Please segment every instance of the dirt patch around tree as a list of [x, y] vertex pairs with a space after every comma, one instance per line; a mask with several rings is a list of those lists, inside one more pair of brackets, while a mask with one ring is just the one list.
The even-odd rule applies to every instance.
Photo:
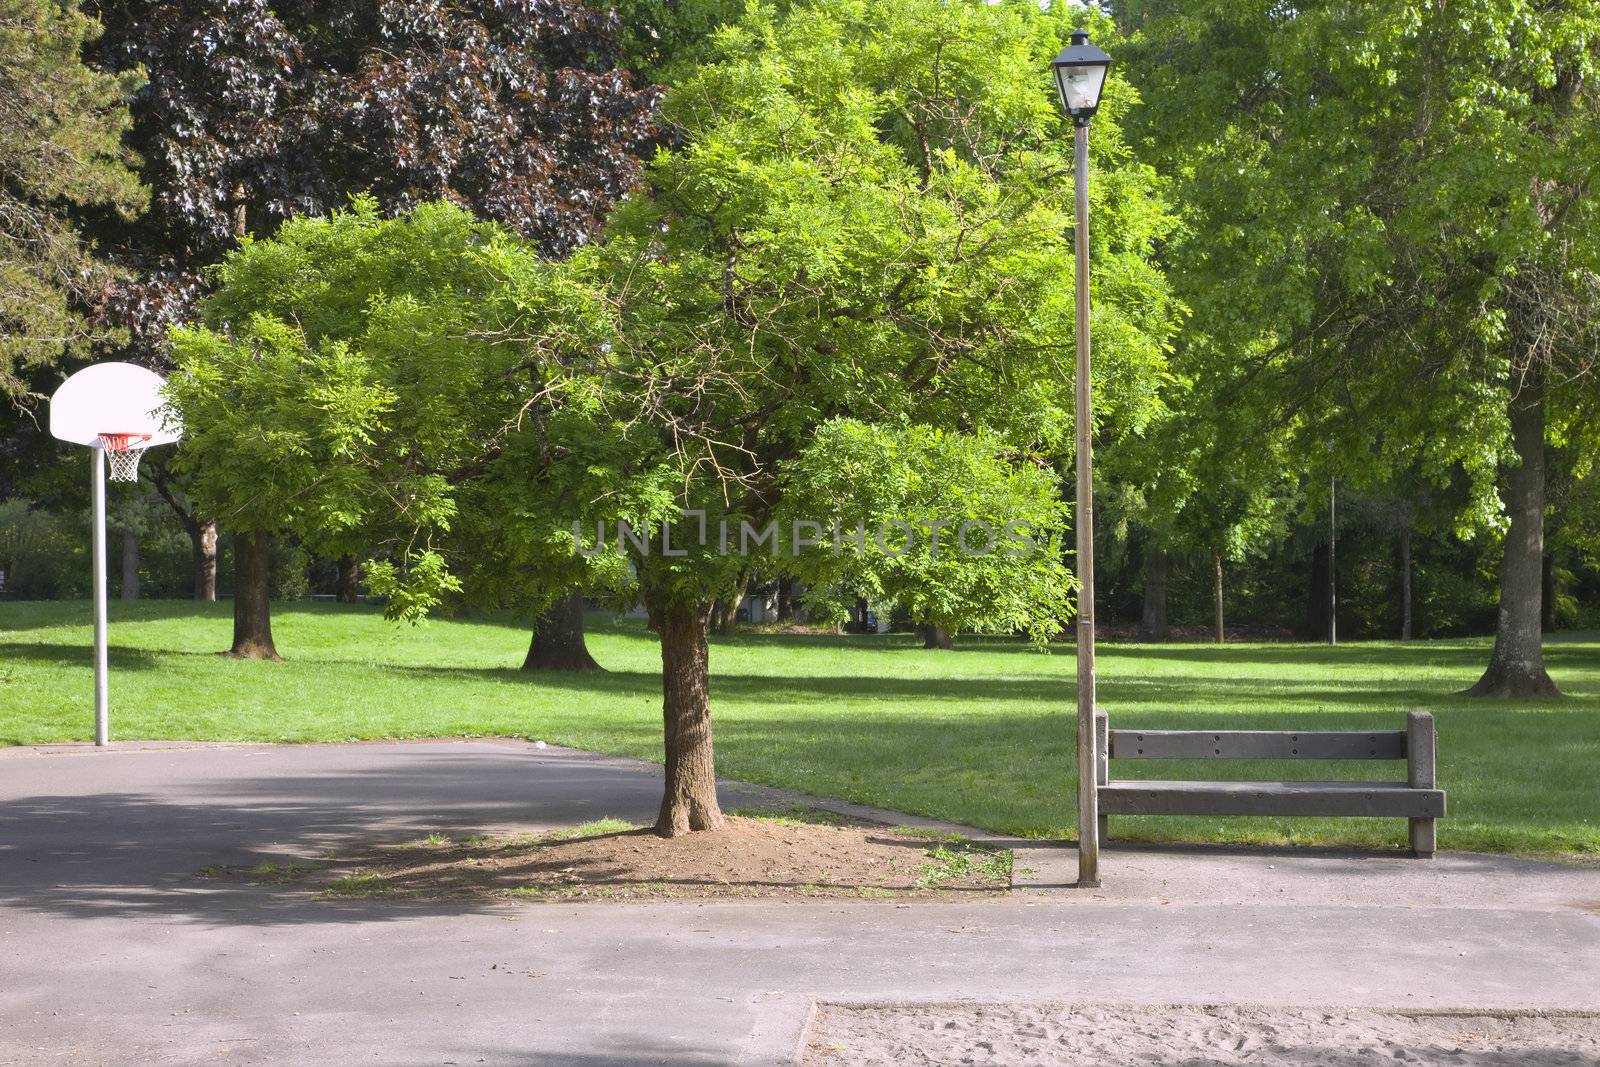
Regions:
[[201, 868], [197, 876], [260, 885], [295, 885], [333, 897], [447, 898], [464, 896], [557, 901], [728, 898], [907, 897], [963, 899], [1010, 890], [1012, 853], [980, 847], [959, 837], [859, 822], [819, 812], [730, 814], [726, 829], [662, 839], [649, 829], [610, 819], [540, 835], [467, 836], [453, 839], [434, 834], [423, 840], [330, 855], [312, 862]]
[[951, 1064], [1021, 1067], [1192, 1065], [1203, 1067], [1358, 1067], [1382, 1063], [1451, 1064], [1460, 1067], [1587, 1067], [1600, 1062], [1600, 1017], [1592, 1014], [1488, 1013], [1409, 1013], [1354, 1009], [1312, 1009], [1239, 1006], [1181, 1006], [976, 1004], [856, 1006], [819, 1005], [801, 1057], [802, 1067], [858, 1067]]

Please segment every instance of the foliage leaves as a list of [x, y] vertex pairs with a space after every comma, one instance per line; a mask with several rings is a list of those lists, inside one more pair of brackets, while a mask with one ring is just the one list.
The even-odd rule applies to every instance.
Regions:
[[993, 437], [949, 433], [921, 425], [897, 429], [835, 419], [819, 428], [814, 442], [783, 467], [780, 529], [793, 546], [795, 529], [819, 543], [799, 551], [789, 567], [812, 586], [806, 603], [840, 619], [857, 595], [901, 604], [914, 621], [954, 632], [963, 629], [1007, 633], [1024, 630], [1043, 643], [1063, 630], [1075, 584], [1061, 551], [1067, 513], [1054, 471], [1033, 456], [1018, 454]]
[[477, 0], [449, 6], [377, 0], [335, 5], [257, 0], [102, 0], [97, 7], [108, 29], [95, 54], [110, 69], [149, 71], [150, 81], [133, 100], [133, 138], [153, 192], [152, 212], [132, 230], [108, 226], [106, 237], [141, 274], [109, 302], [107, 316], [134, 329], [141, 346], [159, 351], [166, 325], [187, 319], [203, 291], [202, 268], [220, 259], [245, 228], [265, 235], [296, 214], [317, 214], [345, 206], [350, 195], [369, 192], [391, 211], [441, 197], [461, 203], [560, 254], [590, 239], [612, 204], [635, 182], [641, 157], [653, 140], [656, 90], [638, 87], [618, 67], [616, 15], [577, 0]]
[[143, 198], [119, 139], [129, 121], [123, 101], [140, 79], [132, 72], [114, 76], [92, 71], [80, 60], [80, 50], [99, 33], [99, 26], [74, 5], [33, 0], [0, 0], [0, 395], [18, 400], [26, 390], [26, 372], [74, 350], [80, 353], [96, 334], [81, 315], [111, 280], [110, 272], [90, 254], [66, 214], [72, 208], [93, 205], [129, 211]]

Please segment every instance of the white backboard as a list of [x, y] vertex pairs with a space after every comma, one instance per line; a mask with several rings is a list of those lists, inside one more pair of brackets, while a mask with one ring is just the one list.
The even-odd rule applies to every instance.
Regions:
[[89, 366], [72, 375], [59, 387], [51, 398], [49, 418], [51, 434], [59, 440], [98, 447], [100, 434], [126, 434], [149, 435], [140, 445], [147, 447], [174, 442], [181, 436], [181, 425], [161, 394], [165, 379], [148, 369], [130, 363], [108, 362]]

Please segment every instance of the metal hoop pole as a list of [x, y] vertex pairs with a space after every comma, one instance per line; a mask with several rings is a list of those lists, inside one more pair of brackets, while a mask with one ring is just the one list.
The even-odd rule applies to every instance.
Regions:
[[109, 742], [108, 692], [108, 644], [106, 499], [105, 454], [102, 447], [93, 447], [91, 465], [92, 496], [93, 502], [92, 537], [94, 616], [94, 661], [95, 745], [104, 748]]

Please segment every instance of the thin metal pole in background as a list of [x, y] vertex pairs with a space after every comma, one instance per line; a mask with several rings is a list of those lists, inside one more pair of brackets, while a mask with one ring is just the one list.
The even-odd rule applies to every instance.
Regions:
[[1329, 619], [1328, 628], [1328, 642], [1331, 646], [1337, 643], [1337, 627], [1336, 623], [1337, 601], [1336, 557], [1336, 475], [1330, 475], [1329, 532], [1329, 548], [1328, 565], [1329, 569], [1328, 586]]
[[94, 593], [95, 745], [101, 747], [107, 746], [109, 738], [108, 695], [106, 499], [105, 457], [103, 447], [90, 448], [93, 509], [92, 530], [93, 577]]
[[1076, 456], [1076, 510], [1074, 518], [1078, 577], [1076, 666], [1077, 704], [1079, 888], [1098, 888], [1098, 819], [1096, 734], [1094, 721], [1096, 688], [1094, 615], [1094, 556], [1092, 486], [1092, 418], [1090, 380], [1090, 329], [1088, 207], [1088, 128], [1082, 119], [1075, 126], [1076, 352], [1075, 376]]

